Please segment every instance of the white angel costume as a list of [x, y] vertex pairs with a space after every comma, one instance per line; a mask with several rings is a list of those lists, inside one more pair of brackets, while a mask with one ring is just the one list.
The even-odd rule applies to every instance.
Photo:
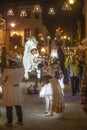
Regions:
[[50, 114], [51, 115], [53, 115], [52, 110], [52, 105], [53, 95], [53, 91], [51, 83], [48, 83], [44, 85], [41, 90], [39, 94], [41, 98], [42, 97], [45, 97], [46, 105], [46, 112]]
[[[39, 56], [39, 53], [37, 49], [37, 43], [38, 43], [34, 37], [29, 39], [28, 40], [25, 44], [25, 47], [23, 59], [24, 70], [25, 70], [24, 76], [27, 80], [29, 78], [28, 73], [29, 72], [31, 72], [35, 70], [36, 68], [37, 70], [37, 62], [39, 62], [35, 59]], [[36, 49], [36, 54], [32, 54], [31, 51], [31, 50], [35, 49]]]

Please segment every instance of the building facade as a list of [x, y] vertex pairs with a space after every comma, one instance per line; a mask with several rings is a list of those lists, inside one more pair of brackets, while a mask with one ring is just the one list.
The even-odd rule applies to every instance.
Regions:
[[[8, 34], [12, 37], [14, 35], [20, 36], [21, 40], [21, 43], [23, 46], [27, 38], [29, 38], [31, 36], [36, 36], [34, 37], [38, 38], [38, 34], [41, 33], [42, 22], [42, 18], [41, 13], [37, 14], [38, 13], [33, 13], [32, 10], [33, 10], [33, 6], [20, 6], [14, 7], [16, 6], [11, 7], [7, 6], [5, 9], [4, 16], [6, 20], [6, 25], [7, 29], [6, 27]], [[15, 12], [12, 12], [15, 14], [11, 15], [8, 15], [7, 12], [11, 9]], [[26, 15], [22, 15], [21, 17], [21, 11], [24, 11], [25, 10], [27, 14]], [[9, 43], [9, 38], [8, 41]]]

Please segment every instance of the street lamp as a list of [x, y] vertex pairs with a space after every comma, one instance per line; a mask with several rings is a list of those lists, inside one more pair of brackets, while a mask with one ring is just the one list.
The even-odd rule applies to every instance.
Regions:
[[63, 42], [63, 46], [66, 47], [64, 46], [69, 46], [69, 44], [71, 41], [71, 37], [66, 35], [62, 36], [61, 35], [61, 39]]
[[20, 16], [22, 17], [26, 17], [27, 15], [27, 13], [25, 9], [21, 10]]

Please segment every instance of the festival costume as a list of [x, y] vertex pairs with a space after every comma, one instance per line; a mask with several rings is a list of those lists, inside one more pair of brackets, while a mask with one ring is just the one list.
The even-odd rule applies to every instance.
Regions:
[[40, 94], [40, 97], [45, 97], [46, 103], [46, 114], [47, 112], [46, 116], [52, 116], [53, 114], [53, 112], [60, 113], [64, 111], [65, 105], [64, 99], [61, 89], [60, 85], [57, 79], [55, 78], [50, 78], [49, 83], [48, 83], [42, 87], [42, 91], [41, 89], [39, 96]]
[[[25, 69], [24, 74], [25, 79], [28, 79], [29, 77], [28, 73], [30, 72], [34, 72], [36, 68], [36, 70], [37, 72], [37, 77], [41, 77], [39, 76], [38, 75], [40, 75], [40, 71], [37, 69], [38, 67], [37, 68], [38, 62], [38, 60], [37, 59], [39, 55], [39, 53], [37, 49], [37, 42], [35, 38], [33, 37], [31, 38], [29, 38], [27, 42], [25, 44], [25, 48], [23, 58], [24, 71]], [[36, 55], [35, 53], [34, 55], [30, 52], [35, 49], [36, 51]]]

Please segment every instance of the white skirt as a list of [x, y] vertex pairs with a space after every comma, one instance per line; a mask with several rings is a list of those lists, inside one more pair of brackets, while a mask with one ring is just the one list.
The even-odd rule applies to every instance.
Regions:
[[44, 97], [48, 95], [53, 95], [53, 91], [52, 88], [51, 83], [47, 83], [49, 84], [45, 84], [42, 88], [39, 94], [40, 97]]

